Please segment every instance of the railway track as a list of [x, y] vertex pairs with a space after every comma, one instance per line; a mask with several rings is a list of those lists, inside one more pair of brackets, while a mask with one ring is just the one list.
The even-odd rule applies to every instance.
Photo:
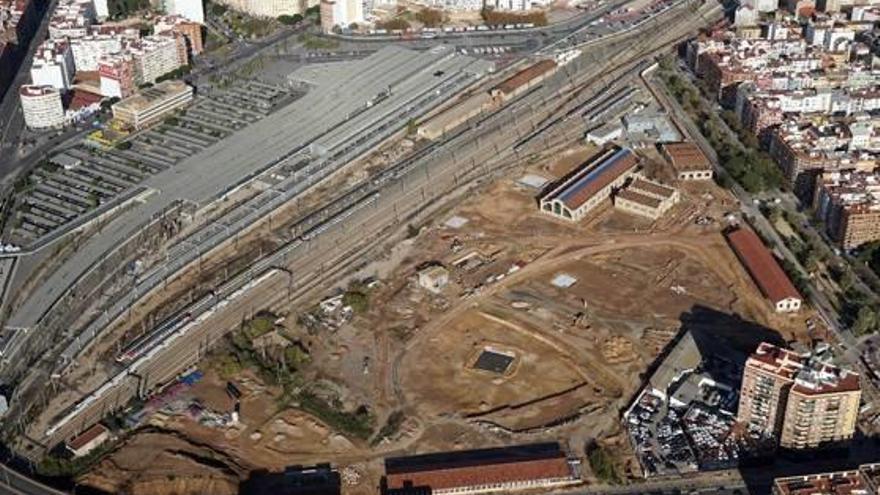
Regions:
[[[503, 167], [503, 163], [523, 154], [523, 149], [515, 150], [514, 143], [531, 133], [546, 119], [561, 117], [581, 103], [576, 98], [599, 80], [616, 78], [645, 56], [680, 39], [680, 35], [659, 45], [647, 35], [628, 51], [625, 59], [591, 66], [593, 72], [582, 80], [561, 73], [562, 84], [513, 102], [505, 110], [488, 116], [460, 130], [441, 143], [431, 146], [400, 162], [368, 183], [358, 186], [303, 220], [299, 230], [302, 234], [280, 250], [261, 259], [246, 271], [236, 275], [222, 287], [233, 292], [238, 281], [252, 279], [270, 267], [281, 268], [287, 277], [283, 278], [277, 273], [267, 279], [259, 288], [260, 298], [251, 293], [242, 299], [252, 305], [257, 298], [261, 307], [281, 304], [327, 283], [330, 277], [351, 266], [361, 253], [373, 248], [388, 228], [400, 227], [416, 216], [424, 215], [435, 209], [450, 192], [479, 181], [479, 177], [490, 177]], [[163, 376], [173, 377], [180, 365], [189, 363], [200, 354], [185, 351], [186, 358], [169, 359], [166, 365], [162, 365], [162, 356], [156, 356], [156, 366]], [[546, 114], [546, 102], [555, 100], [563, 91], [572, 97]], [[674, 18], [656, 26], [677, 26], [680, 21]], [[55, 429], [50, 437], [64, 437], [62, 429]], [[353, 206], [362, 205], [371, 197], [376, 200], [352, 211]], [[50, 445], [55, 438], [46, 438], [42, 445]], [[657, 32], [664, 37], [668, 32], [662, 29]], [[355, 233], [373, 232], [369, 235], [351, 235]], [[684, 32], [690, 32], [691, 19]], [[594, 64], [597, 57], [586, 57]], [[205, 347], [213, 342], [205, 339]], [[197, 349], [204, 348], [200, 340]]]

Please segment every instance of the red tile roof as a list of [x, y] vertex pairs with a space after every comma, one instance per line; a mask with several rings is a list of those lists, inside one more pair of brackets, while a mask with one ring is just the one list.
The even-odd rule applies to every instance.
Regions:
[[728, 241], [749, 273], [764, 295], [775, 304], [788, 298], [801, 299], [800, 295], [776, 260], [757, 235], [751, 230], [747, 228], [740, 228], [727, 234]]
[[495, 448], [436, 453], [385, 459], [386, 476], [383, 482], [389, 493], [419, 493], [427, 489], [437, 490], [485, 485], [505, 485], [533, 481], [562, 481], [575, 480], [564, 453], [556, 442], [548, 442]]
[[571, 470], [565, 457], [561, 458], [529, 460], [497, 464], [443, 468], [407, 473], [387, 474], [386, 479], [388, 489], [400, 489], [408, 486], [417, 487], [429, 487], [436, 490], [492, 484], [498, 484], [537, 480], [562, 479], [571, 477]]
[[99, 423], [97, 423], [78, 436], [70, 440], [67, 444], [70, 449], [75, 451], [78, 450], [99, 436], [106, 433], [108, 431], [104, 426]]
[[94, 93], [77, 88], [74, 90], [70, 105], [69, 105], [71, 109], [76, 110], [100, 102], [103, 98], [102, 96]]
[[683, 171], [706, 170], [711, 168], [711, 163], [698, 146], [693, 143], [687, 142], [682, 142], [678, 143], [668, 143], [663, 145], [663, 149], [668, 156], [673, 166], [676, 170]]
[[585, 162], [574, 169], [556, 183], [558, 184], [541, 197], [540, 201], [549, 201], [558, 200], [571, 210], [577, 210], [592, 197], [638, 165], [638, 158], [630, 150], [617, 147], [610, 147], [593, 156]]
[[661, 205], [661, 200], [632, 190], [627, 189], [617, 194], [617, 198], [629, 201], [655, 209]]
[[671, 198], [675, 193], [674, 189], [664, 185], [638, 178], [632, 182], [629, 188], [636, 191], [646, 192], [664, 198]]
[[551, 60], [543, 60], [522, 70], [497, 85], [495, 89], [505, 94], [509, 94], [514, 92], [520, 87], [527, 84], [534, 79], [542, 76], [548, 72], [555, 69], [557, 65], [555, 61]]
[[826, 473], [802, 476], [797, 476], [775, 479], [775, 490], [781, 495], [850, 495], [858, 493], [870, 493], [866, 490], [867, 484], [862, 475], [857, 471]]

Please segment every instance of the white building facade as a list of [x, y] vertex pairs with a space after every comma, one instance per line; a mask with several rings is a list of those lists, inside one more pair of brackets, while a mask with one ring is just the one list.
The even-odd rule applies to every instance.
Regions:
[[104, 56], [114, 53], [118, 53], [123, 49], [122, 38], [116, 35], [92, 35], [80, 39], [72, 40], [70, 43], [73, 54], [74, 64], [77, 71], [98, 71], [98, 61]]
[[20, 89], [20, 96], [23, 114], [27, 127], [31, 129], [48, 129], [64, 126], [65, 116], [60, 93], [57, 89], [51, 86], [23, 85]]
[[66, 90], [71, 87], [75, 71], [74, 60], [71, 49], [67, 42], [63, 41], [48, 40], [40, 46], [35, 55], [31, 69], [31, 76], [33, 84], [39, 86], [48, 85], [60, 90]]
[[165, 12], [171, 15], [178, 15], [192, 22], [204, 24], [204, 10], [202, 0], [165, 0]]

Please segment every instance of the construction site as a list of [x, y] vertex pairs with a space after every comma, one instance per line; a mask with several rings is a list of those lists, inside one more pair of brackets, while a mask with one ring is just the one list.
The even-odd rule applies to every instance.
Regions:
[[[417, 122], [400, 119], [367, 135], [348, 128], [358, 138], [306, 143], [280, 162], [266, 155], [269, 167], [239, 178], [239, 187], [191, 191], [173, 214], [151, 215], [150, 226], [113, 253], [129, 260], [118, 273], [89, 269], [85, 276], [104, 284], [99, 297], [124, 293], [76, 313], [85, 295], [67, 296], [50, 287], [27, 287], [28, 301], [15, 301], [6, 345], [50, 344], [61, 358], [31, 369], [19, 390], [46, 386], [32, 411], [12, 411], [28, 418], [15, 449], [36, 462], [102, 424], [118, 435], [84, 457], [44, 474], [75, 472], [77, 482], [110, 493], [233, 493], [256, 472], [326, 461], [341, 470], [345, 493], [376, 493], [385, 457], [404, 453], [477, 448], [558, 439], [577, 457], [591, 440], [618, 447], [620, 472], [638, 477], [619, 416], [641, 385], [645, 371], [694, 311], [731, 315], [795, 336], [808, 314], [774, 314], [720, 234], [739, 221], [735, 199], [711, 181], [682, 182], [652, 143], [666, 135], [650, 125], [628, 125], [626, 137], [616, 141], [635, 161], [615, 183], [605, 186], [581, 222], [564, 221], [542, 212], [537, 201], [552, 187], [576, 188], [596, 181], [606, 156], [625, 152], [587, 138], [596, 114], [611, 122], [654, 104], [638, 76], [648, 66], [575, 51], [528, 61], [496, 76], [489, 65], [440, 49], [419, 55], [390, 49], [374, 56], [412, 76], [450, 83], [439, 88], [457, 96], [448, 104], [433, 103], [435, 93], [413, 89], [413, 98], [428, 98]], [[121, 221], [169, 198], [148, 192], [107, 222], [88, 226], [58, 248], [65, 264], [96, 254], [90, 235], [125, 237]], [[609, 41], [642, 56], [678, 39], [703, 20], [678, 21], [671, 15], [654, 20], [656, 39]], [[305, 89], [357, 64], [316, 66], [290, 75], [291, 86]], [[370, 89], [368, 109], [345, 119], [364, 119], [389, 104], [388, 118], [410, 113], [409, 105]], [[460, 108], [483, 91], [494, 101], [461, 115]], [[291, 109], [283, 106], [250, 125], [265, 128]], [[78, 317], [52, 341], [60, 310]], [[423, 137], [420, 126], [440, 113], [439, 131]], [[311, 89], [288, 106], [304, 105], [321, 90]], [[341, 166], [316, 173], [309, 159]], [[586, 67], [591, 75], [575, 85], [572, 74]], [[185, 169], [200, 159], [205, 151], [181, 159]], [[621, 97], [620, 86], [639, 87]]]
[[[229, 320], [264, 356], [295, 347], [304, 354], [295, 373], [297, 386], [343, 413], [343, 417], [287, 397], [286, 387], [240, 359], [233, 337], [198, 363], [200, 380], [193, 384], [178, 384], [125, 414], [140, 426], [113, 453], [80, 480], [109, 492], [160, 493], [174, 489], [194, 493], [209, 486], [212, 493], [236, 493], [237, 485], [253, 469], [281, 470], [286, 466], [319, 461], [331, 463], [342, 470], [345, 493], [374, 493], [381, 474], [381, 458], [417, 447], [421, 451], [453, 450], [557, 438], [577, 454], [591, 440], [615, 447], [619, 469], [630, 476], [641, 476], [621, 425], [620, 415], [643, 384], [645, 372], [688, 322], [702, 321], [710, 328], [730, 318], [774, 329], [785, 339], [798, 340], [808, 314], [779, 315], [763, 297], [725, 241], [721, 230], [737, 221], [735, 200], [711, 181], [674, 183], [682, 199], [656, 222], [614, 208], [609, 199], [580, 223], [563, 222], [541, 213], [536, 205], [540, 179], [550, 184], [599, 151], [594, 145], [574, 144], [556, 154], [513, 169], [451, 209], [442, 209], [383, 250], [384, 254], [352, 268], [333, 291], [322, 291], [292, 305], [275, 305], [270, 319], [253, 306]], [[638, 151], [643, 175], [670, 183], [671, 168], [653, 148]], [[163, 465], [183, 459], [192, 466], [164, 483]], [[247, 329], [256, 318], [271, 321], [257, 336]], [[239, 396], [228, 391], [231, 382]]]

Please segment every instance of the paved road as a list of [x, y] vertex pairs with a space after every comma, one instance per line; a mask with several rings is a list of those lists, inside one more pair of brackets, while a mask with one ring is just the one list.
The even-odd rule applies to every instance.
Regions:
[[23, 116], [20, 107], [20, 101], [18, 95], [18, 88], [30, 81], [30, 69], [34, 55], [39, 45], [47, 36], [50, 17], [49, 12], [53, 12], [59, 0], [50, 0], [46, 10], [28, 48], [17, 74], [13, 80], [8, 91], [0, 104], [0, 181], [23, 166], [18, 160], [20, 158], [18, 145], [24, 126]]
[[[848, 364], [862, 375], [863, 400], [868, 403], [875, 403], [880, 397], [880, 390], [870, 378], [870, 374], [859, 357], [856, 337], [843, 327], [840, 316], [816, 281], [807, 279], [810, 286], [808, 297], [812, 305], [818, 312], [833, 335], [836, 341], [843, 344], [841, 355]], [[740, 203], [741, 212], [752, 219], [751, 225], [766, 239], [771, 240], [779, 253], [806, 276], [807, 271], [803, 268], [797, 257], [791, 251], [776, 230], [762, 213], [754, 201], [755, 196], [747, 192], [731, 178], [730, 182], [734, 185], [731, 190]], [[691, 137], [712, 160], [717, 174], [728, 175], [720, 164], [714, 150], [693, 121], [678, 103], [665, 90], [657, 85], [652, 85], [667, 107]]]
[[[463, 148], [456, 146], [454, 147], [447, 147], [447, 151], [448, 151], [454, 154], [463, 152]], [[497, 156], [497, 143], [494, 150], [490, 148], [489, 155], [482, 155], [486, 157]], [[504, 128], [509, 130], [509, 126], [502, 126], [500, 125], [492, 131], [497, 133], [499, 129]], [[473, 133], [477, 134], [476, 139], [477, 143], [481, 137], [485, 136], [485, 132], [481, 133]], [[600, 70], [603, 66], [597, 62], [594, 67], [594, 70]], [[535, 123], [530, 119], [526, 121], [528, 126], [534, 127]]]
[[0, 464], [0, 495], [62, 495], [70, 492], [60, 491], [46, 485], [28, 477], [5, 465]]

